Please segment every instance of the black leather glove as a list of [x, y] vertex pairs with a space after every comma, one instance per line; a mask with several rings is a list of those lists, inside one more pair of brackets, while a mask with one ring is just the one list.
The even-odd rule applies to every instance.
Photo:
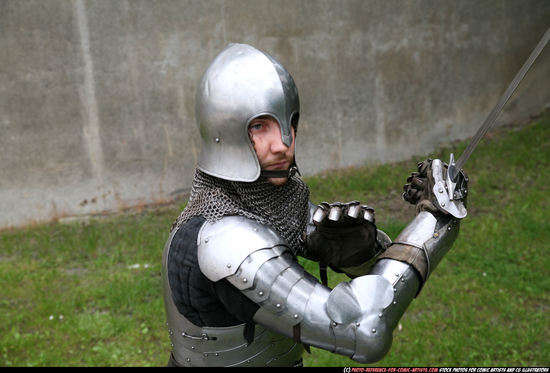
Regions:
[[348, 203], [336, 203], [330, 204], [323, 202], [313, 214], [313, 219], [316, 229], [306, 237], [306, 252], [305, 257], [330, 266], [336, 270], [343, 268], [356, 266], [366, 262], [377, 254], [379, 248], [376, 239], [377, 232], [375, 224], [374, 209], [355, 201]]

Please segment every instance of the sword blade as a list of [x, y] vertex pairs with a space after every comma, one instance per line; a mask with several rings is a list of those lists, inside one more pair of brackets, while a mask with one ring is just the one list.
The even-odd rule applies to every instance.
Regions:
[[451, 180], [455, 182], [458, 175], [458, 171], [463, 168], [464, 165], [480, 141], [495, 122], [498, 116], [509, 99], [536, 59], [550, 39], [550, 27], [543, 36], [528, 58], [497, 103], [478, 130], [465, 150], [457, 160], [451, 175]]

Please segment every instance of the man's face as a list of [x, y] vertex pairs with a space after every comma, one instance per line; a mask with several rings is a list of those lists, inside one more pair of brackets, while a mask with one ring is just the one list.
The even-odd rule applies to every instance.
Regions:
[[[292, 144], [288, 148], [282, 141], [280, 127], [278, 123], [273, 117], [267, 116], [262, 116], [253, 120], [249, 125], [248, 132], [258, 158], [262, 170], [288, 170], [293, 163], [295, 146], [294, 135], [294, 128], [291, 129], [292, 135]], [[268, 181], [275, 185], [282, 185], [287, 182], [288, 178], [269, 178]]]

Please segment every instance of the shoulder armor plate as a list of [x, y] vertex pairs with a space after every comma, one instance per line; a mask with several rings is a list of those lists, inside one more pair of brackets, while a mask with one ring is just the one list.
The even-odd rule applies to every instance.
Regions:
[[242, 216], [227, 216], [215, 222], [206, 222], [200, 230], [197, 239], [199, 267], [204, 275], [210, 280], [215, 282], [236, 273], [240, 265], [249, 255], [255, 251], [280, 245], [288, 246], [284, 239], [268, 226]]

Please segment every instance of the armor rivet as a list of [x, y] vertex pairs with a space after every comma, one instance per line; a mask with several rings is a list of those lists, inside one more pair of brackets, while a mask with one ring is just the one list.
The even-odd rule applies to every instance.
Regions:
[[357, 327], [361, 326], [360, 325], [360, 323], [358, 322], [354, 325]]
[[263, 291], [259, 291], [258, 294], [259, 296], [263, 296], [264, 294], [264, 292]]
[[172, 342], [171, 345], [172, 349], [174, 346], [174, 344]]
[[433, 237], [436, 238], [439, 236], [439, 233], [437, 232], [433, 234]]
[[293, 317], [296, 319], [299, 317], [298, 314], [294, 314]]
[[397, 303], [397, 301], [393, 301], [393, 304], [396, 305]]
[[336, 321], [335, 323], [334, 321], [332, 324], [333, 327], [336, 327], [337, 325]]
[[190, 358], [186, 358], [186, 361], [189, 362], [191, 361]]
[[443, 189], [441, 188], [440, 187], [438, 191], [440, 192], [438, 193], [443, 193]]
[[405, 282], [405, 278], [401, 278], [401, 282]]
[[392, 291], [397, 292], [397, 289], [395, 288], [392, 289], [394, 290]]
[[216, 137], [215, 140], [216, 143], [219, 143], [220, 142], [220, 138], [218, 137]]
[[448, 226], [447, 230], [450, 231], [452, 229], [451, 226]]
[[219, 353], [215, 353], [215, 356], [219, 356]]
[[279, 304], [276, 304], [276, 307], [279, 308], [281, 307], [281, 304], [277, 303]]
[[378, 315], [379, 318], [382, 318], [383, 316], [382, 312], [381, 314], [380, 312]]
[[250, 363], [252, 361], [248, 360], [247, 359], [247, 363]]
[[374, 327], [372, 330], [373, 335], [375, 332], [376, 334], [376, 330]]
[[395, 276], [398, 277], [399, 277], [399, 273], [395, 273]]
[[226, 266], [227, 268], [231, 268], [231, 264], [227, 264]]
[[441, 202], [441, 206], [444, 207], [445, 205], [444, 201], [442, 204]]
[[207, 240], [206, 238], [204, 242], [206, 243], [210, 242], [209, 241], [208, 237]]
[[191, 346], [191, 349], [194, 350], [195, 348], [195, 346]]
[[206, 353], [204, 353], [203, 356], [206, 357], [209, 355]]
[[248, 280], [245, 278], [244, 277], [242, 281], [245, 283], [247, 283]]

